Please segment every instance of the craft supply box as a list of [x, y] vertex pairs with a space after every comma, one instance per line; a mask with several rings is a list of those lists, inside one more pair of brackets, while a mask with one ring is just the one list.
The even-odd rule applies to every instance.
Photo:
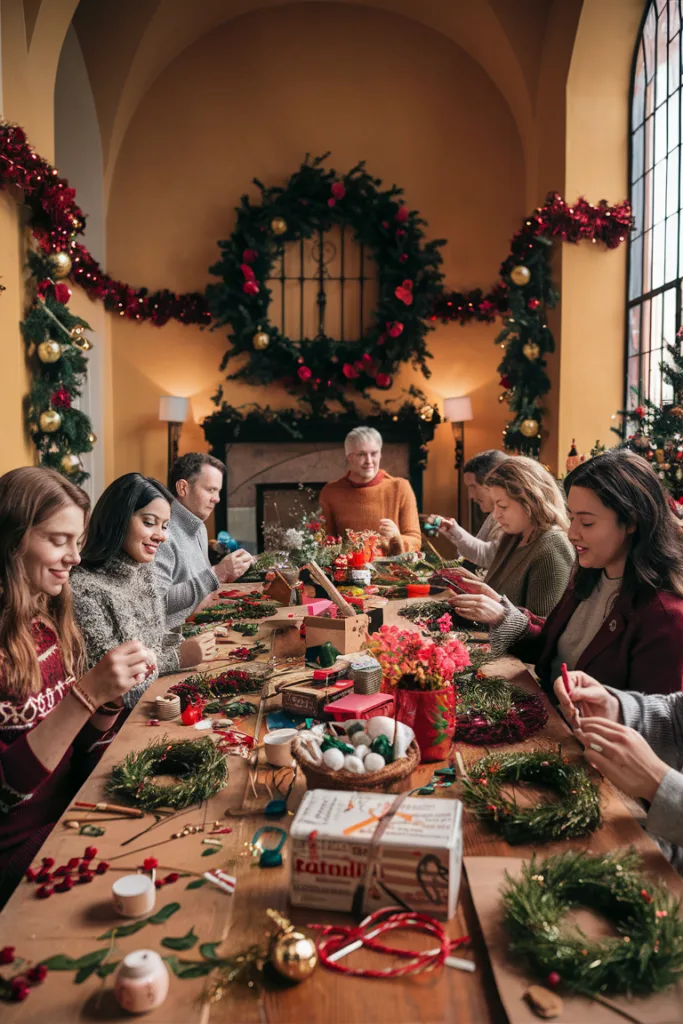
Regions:
[[340, 617], [335, 619], [315, 616], [306, 616], [304, 620], [306, 631], [306, 647], [319, 646], [328, 641], [342, 654], [352, 653], [360, 651], [368, 633], [369, 620], [367, 614], [359, 614], [354, 616]]
[[283, 710], [295, 714], [320, 718], [327, 717], [324, 712], [325, 706], [353, 693], [353, 681], [345, 680], [343, 686], [333, 683], [316, 685], [312, 682], [300, 682], [283, 687], [281, 691]]
[[[312, 790], [306, 793], [290, 827], [290, 898], [292, 905], [330, 911], [350, 912], [357, 888], [363, 883], [371, 844], [375, 830], [394, 802], [395, 797], [382, 794], [349, 791]], [[377, 855], [365, 893], [364, 913], [369, 913], [381, 907], [395, 905], [398, 897], [413, 909], [443, 919], [450, 919], [456, 912], [461, 874], [462, 848], [462, 805], [458, 800], [408, 797], [402, 801], [380, 838]]]

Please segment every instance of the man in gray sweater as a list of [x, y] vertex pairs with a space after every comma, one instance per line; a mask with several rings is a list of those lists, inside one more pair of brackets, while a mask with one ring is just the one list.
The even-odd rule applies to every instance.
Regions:
[[208, 537], [205, 525], [219, 499], [226, 467], [217, 459], [205, 453], [189, 453], [178, 458], [171, 468], [169, 483], [174, 496], [169, 533], [166, 542], [159, 547], [154, 562], [158, 584], [166, 603], [166, 622], [169, 629], [178, 626], [216, 591], [224, 584], [236, 581], [249, 567], [253, 560], [249, 553], [241, 549], [226, 555], [214, 568], [210, 566], [208, 555]]

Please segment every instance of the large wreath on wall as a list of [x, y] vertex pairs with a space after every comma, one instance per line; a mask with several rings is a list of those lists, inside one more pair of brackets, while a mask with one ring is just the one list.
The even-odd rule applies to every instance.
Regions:
[[[262, 197], [255, 205], [244, 195], [238, 208], [236, 228], [229, 240], [219, 242], [222, 258], [209, 270], [221, 280], [207, 287], [207, 297], [214, 322], [213, 329], [229, 325], [231, 346], [222, 360], [221, 371], [234, 356], [247, 355], [247, 360], [230, 378], [266, 385], [278, 381], [291, 391], [313, 399], [341, 399], [350, 387], [362, 392], [370, 387], [389, 388], [398, 365], [409, 361], [428, 377], [426, 335], [432, 329], [433, 307], [442, 294], [441, 254], [442, 240], [426, 241], [420, 216], [403, 205], [401, 188], [382, 189], [382, 181], [367, 174], [363, 161], [342, 176], [322, 166], [328, 155], [305, 161], [283, 187], [268, 187], [254, 179]], [[354, 341], [336, 340], [323, 331], [313, 338], [290, 340], [268, 319], [271, 292], [267, 284], [285, 242], [300, 241], [328, 231], [337, 224], [351, 227], [355, 240], [370, 253], [378, 268], [379, 297], [372, 321], [362, 337]]]

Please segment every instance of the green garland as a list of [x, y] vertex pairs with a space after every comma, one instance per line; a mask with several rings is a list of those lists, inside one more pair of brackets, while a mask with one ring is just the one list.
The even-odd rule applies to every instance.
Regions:
[[[207, 287], [206, 295], [214, 322], [212, 329], [228, 326], [231, 345], [220, 364], [223, 370], [233, 357], [247, 355], [246, 362], [227, 378], [265, 385], [283, 382], [291, 394], [303, 394], [320, 407], [331, 399], [340, 399], [351, 386], [364, 394], [369, 387], [389, 388], [392, 374], [407, 361], [428, 376], [426, 335], [432, 329], [433, 305], [442, 292], [439, 250], [444, 240], [426, 242], [420, 215], [404, 206], [400, 187], [382, 188], [382, 182], [368, 174], [362, 161], [342, 176], [321, 166], [329, 154], [312, 159], [308, 157], [283, 187], [268, 187], [254, 178], [261, 195], [256, 204], [243, 195], [237, 214], [235, 230], [229, 240], [220, 242], [221, 258], [209, 269], [221, 282]], [[335, 225], [347, 225], [373, 258], [379, 270], [380, 293], [374, 317], [363, 338], [336, 340], [321, 329], [314, 338], [289, 339], [268, 319], [271, 291], [268, 285], [286, 243], [321, 237]]]
[[230, 620], [234, 621], [266, 618], [272, 616], [281, 606], [278, 602], [258, 601], [243, 599], [241, 600], [220, 602], [205, 610], [195, 615], [195, 622], [202, 624]]
[[[522, 866], [521, 879], [514, 880], [507, 876], [508, 884], [502, 895], [505, 919], [512, 954], [523, 959], [535, 974], [546, 983], [586, 995], [608, 995], [647, 996], [666, 989], [678, 981], [683, 969], [683, 922], [680, 917], [680, 904], [665, 887], [652, 885], [642, 874], [642, 859], [632, 848], [598, 856], [569, 852], [537, 862], [535, 856]], [[562, 920], [570, 909], [581, 906], [589, 907], [612, 922], [619, 935], [599, 940], [590, 939], [576, 928], [561, 928]]]
[[[599, 792], [583, 767], [573, 764], [559, 752], [538, 750], [528, 753], [515, 752], [492, 754], [484, 757], [468, 768], [470, 778], [463, 781], [463, 800], [482, 822], [486, 823], [512, 845], [541, 843], [577, 837], [593, 832], [601, 823]], [[551, 788], [560, 800], [540, 800], [534, 807], [521, 807], [513, 800], [506, 800], [501, 787], [518, 781]]]
[[[171, 742], [166, 735], [142, 750], [129, 753], [121, 763], [113, 766], [106, 790], [112, 795], [126, 797], [133, 803], [149, 811], [162, 805], [180, 810], [213, 796], [226, 785], [228, 777], [228, 769], [226, 759], [209, 737]], [[179, 781], [169, 786], [159, 786], [152, 781], [153, 776], [168, 775], [177, 777]]]

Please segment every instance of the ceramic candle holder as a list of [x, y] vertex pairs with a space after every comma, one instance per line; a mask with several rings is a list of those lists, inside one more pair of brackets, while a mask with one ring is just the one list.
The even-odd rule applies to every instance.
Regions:
[[265, 756], [268, 763], [274, 766], [280, 766], [287, 767], [292, 765], [292, 755], [291, 748], [292, 742], [297, 733], [296, 729], [287, 728], [277, 730], [267, 733], [264, 737], [264, 741]]
[[121, 1007], [131, 1013], [145, 1013], [160, 1006], [167, 996], [169, 987], [169, 975], [165, 964], [157, 952], [150, 950], [137, 950], [125, 956], [116, 972], [114, 980], [114, 994]]
[[120, 915], [127, 917], [140, 917], [149, 913], [154, 909], [155, 903], [156, 889], [151, 877], [144, 874], [133, 874], [123, 876], [115, 881], [112, 886], [112, 895], [115, 908]]

